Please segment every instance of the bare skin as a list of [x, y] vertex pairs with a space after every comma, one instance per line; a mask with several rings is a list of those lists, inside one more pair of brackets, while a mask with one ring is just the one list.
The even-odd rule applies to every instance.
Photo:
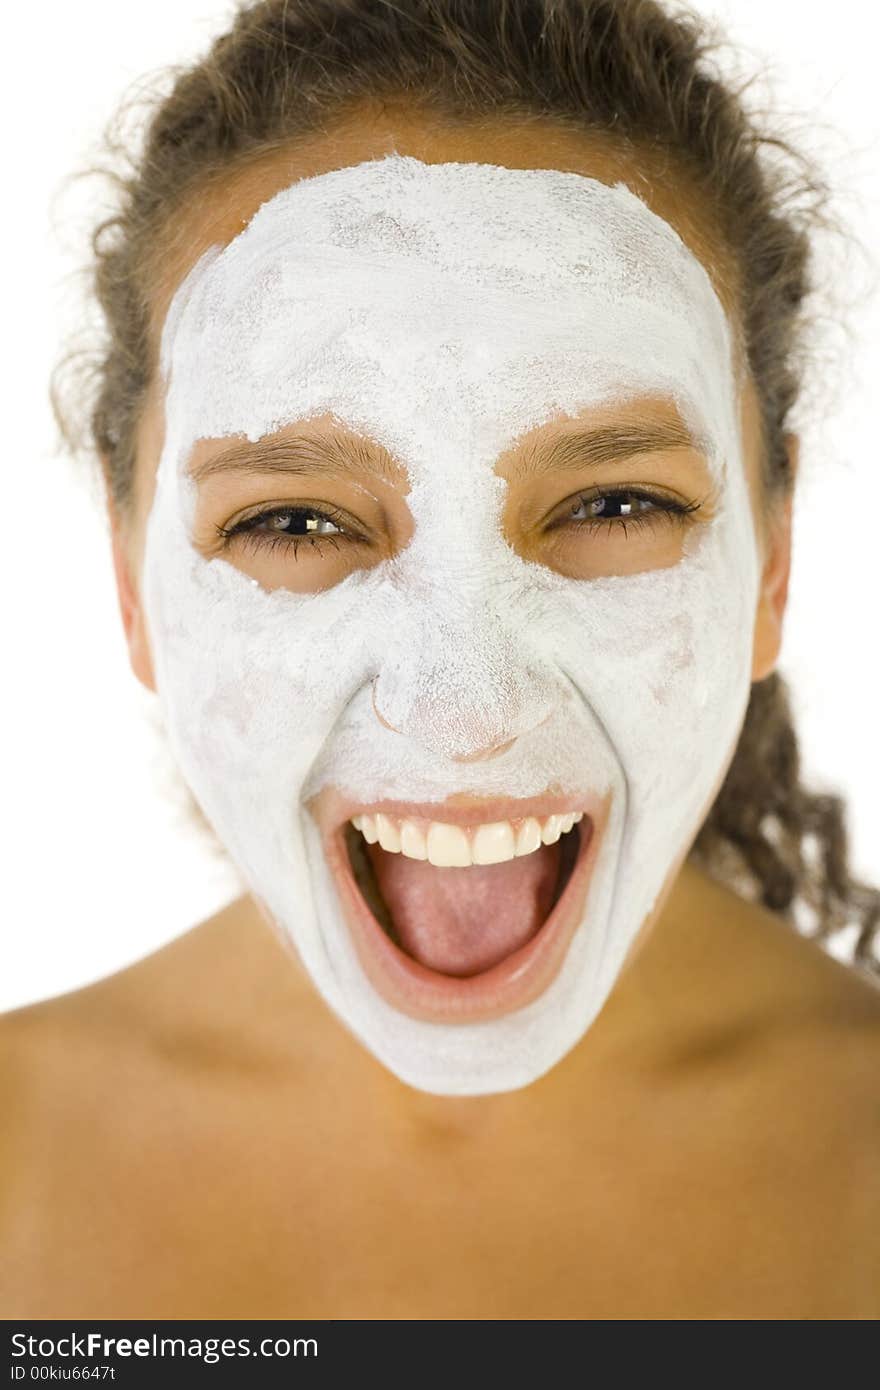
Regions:
[[144, 961], [96, 985], [4, 1017], [1, 1304], [7, 1317], [726, 1318], [872, 1318], [880, 1314], [877, 1074], [880, 1061], [880, 993], [777, 921], [686, 868], [643, 949], [578, 1047], [543, 1079], [519, 1093], [455, 1100], [424, 1095], [396, 1082], [332, 1016], [246, 898]]
[[[245, 897], [135, 966], [91, 986], [1, 1018], [0, 1303], [6, 1317], [713, 1318], [870, 1318], [880, 1316], [879, 991], [775, 918], [719, 887], [687, 863], [671, 866], [666, 892], [598, 1018], [572, 1052], [543, 1078], [518, 1092], [462, 1100], [428, 1095], [403, 1085], [371, 1056], [324, 1005], [289, 949]], [[180, 222], [156, 290], [157, 329], [176, 284], [206, 244], [233, 236], [261, 202], [293, 178], [397, 150], [424, 158], [577, 169], [594, 177], [623, 177], [619, 156], [547, 126], [443, 130], [414, 116], [384, 112], [268, 161]], [[121, 603], [135, 673], [151, 685], [152, 665], [138, 597], [143, 534], [162, 435], [161, 403], [152, 398], [142, 424], [135, 510], [114, 522]], [[755, 629], [754, 679], [766, 676], [777, 658], [788, 571], [788, 514], [760, 510], [754, 396], [746, 390], [742, 408], [756, 526], [766, 559]], [[628, 179], [701, 255], [727, 308], [736, 281], [692, 200], [631, 170]]]

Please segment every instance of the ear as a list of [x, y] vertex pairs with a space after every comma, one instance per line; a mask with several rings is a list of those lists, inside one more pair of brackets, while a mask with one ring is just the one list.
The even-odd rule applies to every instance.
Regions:
[[113, 562], [117, 587], [118, 601], [128, 647], [131, 667], [136, 677], [147, 689], [155, 692], [156, 688], [152, 660], [142, 606], [137, 586], [133, 577], [129, 552], [118, 517], [111, 506], [110, 517]]
[[[793, 491], [790, 490], [784, 502], [775, 509], [767, 530], [766, 551], [757, 606], [753, 650], [752, 681], [759, 681], [770, 675], [776, 667], [782, 642], [784, 616], [787, 602], [791, 560]], [[797, 471], [800, 441], [796, 435], [785, 435], [785, 443], [789, 461], [789, 475], [793, 483]]]

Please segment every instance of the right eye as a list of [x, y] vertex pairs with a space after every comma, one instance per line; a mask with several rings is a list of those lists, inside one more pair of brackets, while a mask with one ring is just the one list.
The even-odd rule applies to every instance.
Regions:
[[295, 559], [300, 544], [305, 541], [319, 551], [328, 544], [338, 547], [340, 540], [359, 541], [363, 540], [336, 509], [320, 509], [316, 507], [288, 505], [260, 510], [235, 522], [232, 526], [216, 528], [225, 549], [238, 543], [251, 550], [290, 548]]

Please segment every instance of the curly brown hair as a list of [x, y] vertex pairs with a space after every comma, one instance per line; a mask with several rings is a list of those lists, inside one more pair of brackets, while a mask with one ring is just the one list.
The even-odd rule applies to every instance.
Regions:
[[[151, 378], [149, 311], [152, 274], [169, 220], [211, 182], [305, 134], [325, 130], [357, 105], [400, 98], [437, 118], [464, 122], [494, 115], [538, 116], [618, 142], [628, 153], [660, 156], [703, 194], [737, 270], [741, 331], [760, 407], [764, 487], [769, 505], [790, 492], [793, 482], [785, 439], [787, 418], [804, 384], [813, 233], [822, 219], [826, 185], [805, 157], [777, 134], [765, 132], [716, 63], [719, 35], [692, 13], [666, 11], [656, 0], [263, 0], [240, 7], [231, 26], [195, 65], [176, 73], [171, 91], [155, 102], [144, 125], [143, 149], [116, 182], [117, 208], [93, 233], [93, 288], [107, 328], [102, 352], [88, 357], [92, 405], [85, 419], [82, 363], [61, 362], [53, 379], [53, 404], [66, 442], [98, 452], [115, 505], [122, 512], [131, 499], [138, 421]], [[733, 765], [690, 852], [707, 870], [824, 941], [842, 928], [855, 929], [854, 961], [870, 971], [880, 970], [873, 946], [880, 916], [880, 894], [852, 880], [847, 868], [844, 810], [839, 797], [811, 793], [800, 784], [797, 743], [784, 682], [776, 673], [754, 685]]]

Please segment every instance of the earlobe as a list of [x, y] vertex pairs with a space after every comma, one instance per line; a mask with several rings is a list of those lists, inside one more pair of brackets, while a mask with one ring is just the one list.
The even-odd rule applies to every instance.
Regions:
[[131, 668], [138, 680], [149, 690], [155, 692], [156, 688], [151, 655], [140, 597], [131, 574], [130, 562], [118, 519], [111, 509], [112, 553], [120, 612], [128, 646]]
[[[757, 607], [753, 651], [752, 681], [760, 681], [770, 675], [776, 667], [782, 643], [784, 617], [787, 603], [791, 563], [793, 494], [790, 488], [784, 502], [777, 505], [769, 529], [767, 550]], [[789, 473], [792, 483], [797, 471], [799, 440], [797, 436], [786, 435], [786, 446], [789, 462]]]

